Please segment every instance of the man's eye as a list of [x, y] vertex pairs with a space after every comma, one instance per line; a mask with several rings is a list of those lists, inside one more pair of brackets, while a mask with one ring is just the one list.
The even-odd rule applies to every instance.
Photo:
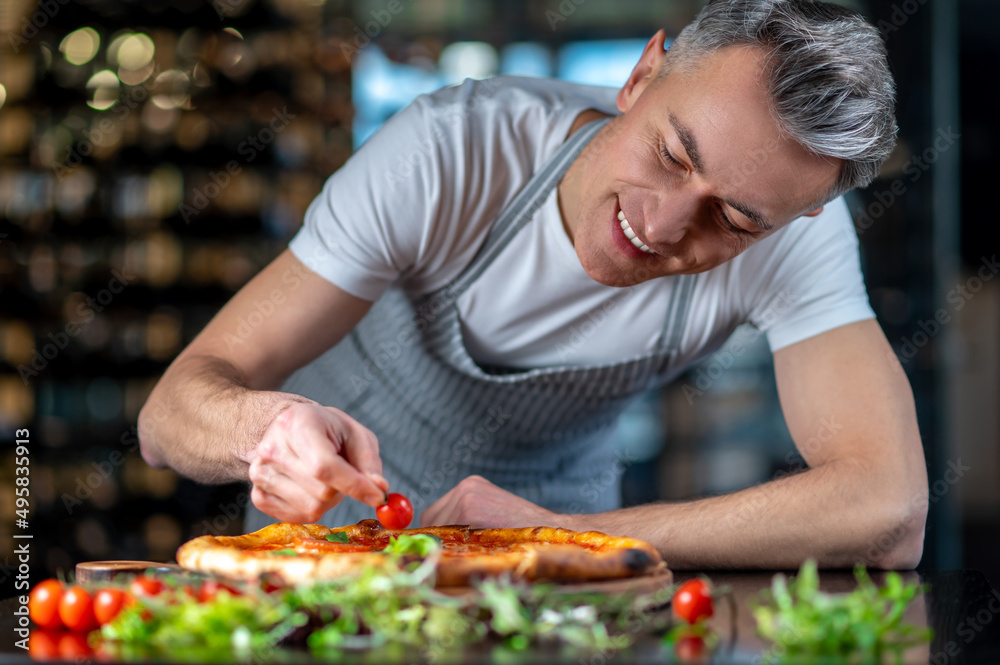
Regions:
[[751, 232], [744, 229], [733, 224], [725, 213], [721, 206], [717, 206], [718, 215], [724, 225], [730, 232], [746, 234], [750, 234]]
[[662, 156], [670, 162], [679, 167], [684, 168], [684, 165], [675, 158], [673, 156], [665, 144], [661, 144], [661, 148], [660, 148]]

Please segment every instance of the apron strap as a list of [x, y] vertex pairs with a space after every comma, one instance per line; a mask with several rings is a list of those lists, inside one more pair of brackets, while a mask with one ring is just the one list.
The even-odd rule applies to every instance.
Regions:
[[450, 284], [439, 291], [446, 293], [452, 303], [475, 281], [525, 224], [529, 222], [566, 171], [586, 145], [612, 119], [608, 118], [590, 122], [572, 134], [532, 177], [500, 215], [493, 225], [485, 243], [468, 267]]

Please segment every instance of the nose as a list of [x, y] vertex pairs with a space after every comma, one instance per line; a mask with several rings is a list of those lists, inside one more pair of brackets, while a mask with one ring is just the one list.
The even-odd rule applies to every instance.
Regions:
[[675, 191], [657, 201], [657, 207], [646, 214], [647, 223], [646, 228], [647, 241], [654, 249], [659, 245], [679, 245], [697, 219], [698, 210], [697, 197], [689, 195], [679, 191]]

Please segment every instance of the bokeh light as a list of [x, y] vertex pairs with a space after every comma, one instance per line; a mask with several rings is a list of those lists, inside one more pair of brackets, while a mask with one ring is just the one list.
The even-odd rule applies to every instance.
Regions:
[[148, 35], [141, 33], [135, 33], [125, 38], [118, 47], [116, 54], [116, 59], [121, 68], [134, 71], [141, 70], [151, 63], [155, 52], [155, 48], [152, 40]]
[[91, 107], [98, 110], [105, 110], [110, 108], [118, 101], [119, 95], [119, 87], [120, 83], [116, 74], [110, 70], [101, 70], [93, 75], [88, 81], [86, 85], [87, 89], [93, 91], [92, 98], [86, 103]]
[[156, 79], [154, 93], [151, 98], [152, 103], [162, 109], [171, 109], [185, 106], [189, 100], [189, 90], [190, 82], [189, 78], [185, 73], [175, 69], [162, 72]]
[[68, 62], [74, 65], [81, 65], [85, 64], [94, 58], [100, 48], [100, 36], [95, 30], [89, 27], [85, 27], [74, 31], [67, 35], [62, 41], [59, 48]]

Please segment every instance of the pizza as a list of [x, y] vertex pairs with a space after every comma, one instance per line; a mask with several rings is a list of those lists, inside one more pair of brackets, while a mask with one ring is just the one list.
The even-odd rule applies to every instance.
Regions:
[[429, 535], [438, 543], [437, 587], [465, 586], [474, 580], [507, 574], [516, 579], [573, 582], [619, 579], [643, 575], [666, 567], [658, 551], [650, 544], [637, 539], [611, 536], [596, 531], [578, 532], [554, 527], [502, 528], [477, 529], [460, 525], [407, 529], [387, 529], [376, 520], [366, 519], [354, 525], [332, 528], [317, 524], [278, 523], [242, 536], [201, 536], [182, 545], [177, 552], [177, 561], [184, 569], [247, 581], [276, 577], [285, 585], [353, 576], [385, 560], [386, 550], [406, 536]]

